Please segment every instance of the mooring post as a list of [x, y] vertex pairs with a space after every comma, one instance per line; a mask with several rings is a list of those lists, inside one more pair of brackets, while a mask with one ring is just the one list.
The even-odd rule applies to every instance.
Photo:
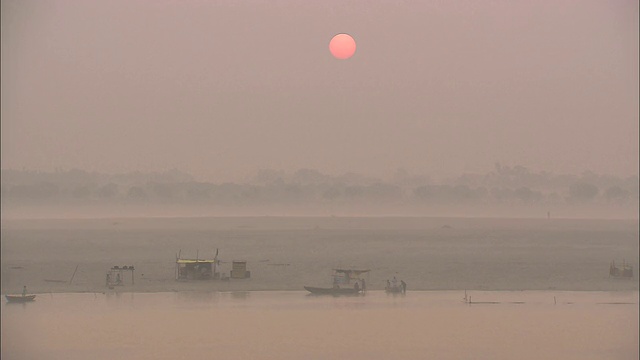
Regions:
[[75, 269], [71, 278], [69, 282], [69, 284], [71, 284], [74, 277], [78, 268], [79, 264], [78, 264]]

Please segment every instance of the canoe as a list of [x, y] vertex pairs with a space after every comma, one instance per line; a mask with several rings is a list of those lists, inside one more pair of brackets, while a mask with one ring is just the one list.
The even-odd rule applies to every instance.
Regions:
[[36, 296], [37, 295], [24, 295], [26, 296], [20, 295], [5, 295], [7, 302], [13, 302], [17, 303], [18, 302], [27, 302], [34, 301]]
[[349, 288], [325, 288], [315, 287], [303, 286], [306, 290], [313, 294], [322, 295], [356, 295], [360, 292], [359, 289]]

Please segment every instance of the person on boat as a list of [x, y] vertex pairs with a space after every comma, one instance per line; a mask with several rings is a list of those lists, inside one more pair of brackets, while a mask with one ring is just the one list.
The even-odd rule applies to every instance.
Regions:
[[354, 289], [358, 292], [360, 291], [360, 287], [358, 282], [356, 281], [354, 285]]
[[27, 294], [27, 287], [25, 286], [23, 286], [22, 295], [24, 298]]
[[406, 293], [406, 288], [407, 284], [402, 280], [401, 281], [402, 292], [403, 294]]

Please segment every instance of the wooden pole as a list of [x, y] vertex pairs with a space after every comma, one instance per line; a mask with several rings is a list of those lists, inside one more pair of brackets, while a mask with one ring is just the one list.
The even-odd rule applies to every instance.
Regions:
[[69, 282], [69, 284], [71, 284], [73, 279], [74, 278], [79, 265], [80, 264], [78, 264], [75, 269], [71, 278]]

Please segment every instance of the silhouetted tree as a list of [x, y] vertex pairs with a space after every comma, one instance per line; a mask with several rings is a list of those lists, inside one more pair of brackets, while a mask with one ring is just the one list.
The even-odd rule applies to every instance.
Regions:
[[614, 186], [607, 189], [604, 194], [607, 200], [619, 200], [628, 198], [630, 194], [629, 191], [623, 189], [618, 186]]
[[118, 192], [118, 185], [114, 183], [109, 183], [99, 188], [97, 193], [99, 197], [106, 198], [113, 198], [117, 196]]
[[74, 188], [72, 192], [73, 197], [77, 198], [82, 199], [88, 198], [90, 196], [91, 192], [88, 186], [84, 185], [79, 185]]
[[127, 198], [131, 200], [138, 201], [146, 200], [147, 199], [147, 195], [142, 187], [137, 186], [133, 186], [128, 190], [127, 194]]
[[517, 189], [516, 189], [514, 193], [515, 196], [522, 201], [526, 203], [540, 200], [543, 196], [540, 192], [534, 191], [527, 187], [521, 187]]
[[339, 198], [341, 194], [340, 189], [337, 187], [331, 187], [323, 191], [322, 196], [323, 199], [332, 200]]
[[199, 202], [206, 201], [210, 199], [211, 184], [199, 182], [190, 182], [186, 184], [186, 193], [188, 201], [195, 201]]
[[595, 185], [588, 183], [582, 182], [575, 183], [569, 187], [569, 192], [570, 200], [581, 201], [590, 200], [594, 198], [598, 194], [599, 190]]
[[172, 183], [163, 183], [151, 182], [147, 183], [146, 187], [149, 191], [152, 194], [156, 197], [162, 200], [171, 200], [175, 199], [175, 197], [178, 191], [176, 184]]

